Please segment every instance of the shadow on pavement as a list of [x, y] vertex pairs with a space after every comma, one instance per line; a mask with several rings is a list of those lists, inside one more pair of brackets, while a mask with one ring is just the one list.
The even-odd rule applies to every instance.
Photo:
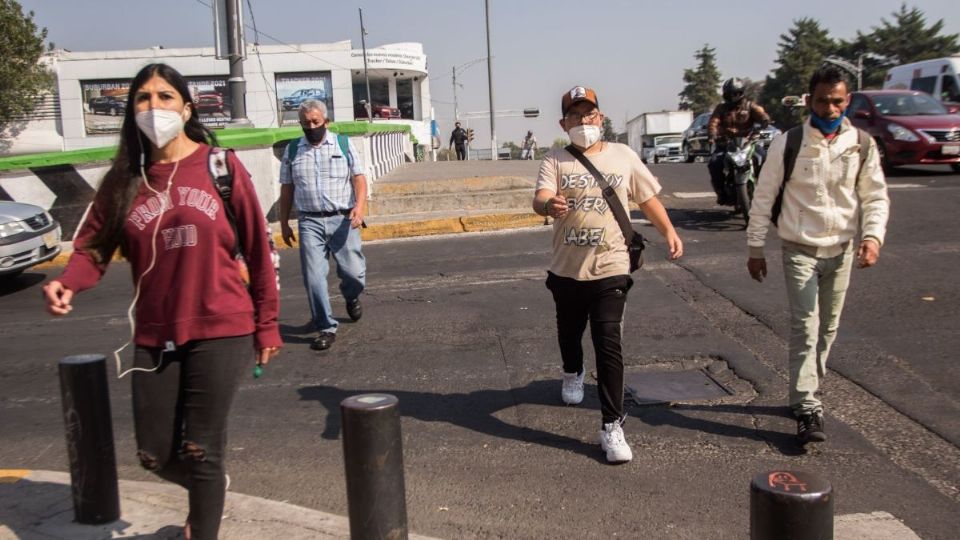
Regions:
[[558, 400], [558, 382], [554, 380], [533, 382], [524, 387], [504, 390], [482, 390], [466, 393], [454, 393], [448, 394], [377, 389], [344, 389], [328, 386], [310, 386], [297, 389], [302, 401], [318, 401], [327, 409], [326, 424], [322, 436], [327, 439], [338, 439], [341, 428], [340, 402], [351, 396], [369, 393], [388, 393], [399, 398], [401, 416], [412, 418], [427, 422], [443, 422], [495, 437], [538, 444], [547, 447], [574, 452], [606, 464], [598, 444], [590, 444], [578, 439], [530, 428], [512, 425], [497, 418], [494, 413], [520, 404], [554, 406], [558, 408], [566, 408]]
[[[786, 456], [804, 455], [805, 449], [798, 443], [794, 434], [760, 428], [759, 417], [764, 416], [793, 420], [789, 407], [778, 406], [747, 405], [677, 405], [670, 407], [652, 407], [630, 406], [636, 418], [649, 425], [655, 426], [666, 425], [688, 430], [728, 437], [736, 437], [765, 443]], [[744, 414], [754, 417], [752, 428], [739, 425], [733, 425], [685, 415], [683, 411], [699, 412]]]
[[17, 276], [9, 277], [0, 276], [0, 297], [15, 293], [32, 287], [46, 280], [46, 274], [34, 273], [25, 273]]
[[746, 231], [746, 224], [742, 216], [738, 214], [733, 214], [731, 210], [725, 209], [669, 209], [668, 215], [676, 228], [685, 230], [713, 232], [734, 231]]

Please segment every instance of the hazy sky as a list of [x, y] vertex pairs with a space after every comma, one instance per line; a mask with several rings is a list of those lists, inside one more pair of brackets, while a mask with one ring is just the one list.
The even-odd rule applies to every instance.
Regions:
[[[519, 141], [528, 129], [533, 129], [542, 145], [563, 134], [557, 124], [562, 93], [577, 84], [595, 87], [603, 111], [621, 131], [626, 120], [644, 112], [676, 108], [684, 69], [695, 66], [693, 55], [705, 42], [715, 48], [721, 75], [763, 79], [775, 66], [779, 38], [797, 18], [814, 17], [836, 38], [852, 38], [858, 30], [867, 32], [900, 7], [900, 0], [809, 0], [802, 2], [763, 1], [609, 0], [489, 0], [495, 108], [501, 110], [540, 107], [540, 119], [497, 118], [497, 141]], [[248, 1], [259, 30], [287, 43], [322, 43], [351, 39], [355, 48], [360, 48], [358, 7], [363, 7], [368, 47], [397, 42], [421, 42], [427, 55], [435, 110], [442, 131], [448, 138], [453, 112], [451, 68], [486, 56], [484, 0], [367, 0], [363, 2], [306, 0], [242, 0], [248, 25], [251, 21]], [[161, 45], [169, 48], [213, 45], [210, 0], [19, 0], [26, 10], [34, 10], [37, 23], [49, 29], [48, 40], [73, 51], [122, 50]], [[458, 99], [460, 112], [489, 110], [486, 62], [476, 64], [458, 76]], [[923, 10], [929, 24], [943, 18], [946, 33], [960, 33], [960, 3], [956, 0], [921, 0], [907, 4]], [[470, 121], [481, 140], [489, 141], [489, 120]], [[277, 43], [262, 36], [262, 44]]]

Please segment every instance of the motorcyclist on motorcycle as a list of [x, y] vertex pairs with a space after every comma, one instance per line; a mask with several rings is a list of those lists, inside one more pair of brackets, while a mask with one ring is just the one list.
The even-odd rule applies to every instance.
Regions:
[[[730, 199], [724, 188], [724, 152], [728, 141], [733, 138], [750, 136], [754, 130], [754, 126], [759, 124], [761, 130], [770, 124], [770, 118], [761, 106], [749, 99], [745, 98], [745, 85], [741, 79], [735, 77], [727, 80], [722, 87], [723, 102], [717, 105], [713, 112], [708, 125], [708, 141], [712, 147], [711, 156], [708, 166], [710, 172], [712, 186], [717, 195], [717, 205], [734, 205], [736, 201]], [[756, 150], [761, 163], [765, 157], [765, 150], [758, 144]]]

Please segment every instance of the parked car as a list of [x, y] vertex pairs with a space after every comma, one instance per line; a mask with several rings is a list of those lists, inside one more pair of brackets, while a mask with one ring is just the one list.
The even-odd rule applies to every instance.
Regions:
[[698, 115], [693, 122], [683, 133], [683, 138], [681, 150], [684, 162], [691, 163], [698, 157], [703, 156], [709, 156], [711, 150], [708, 140], [708, 135], [707, 131], [708, 123], [712, 113], [709, 112]]
[[320, 101], [326, 101], [327, 97], [327, 94], [325, 90], [318, 88], [308, 88], [304, 89], [301, 89], [282, 99], [282, 106], [284, 110], [292, 110], [298, 108], [302, 102], [308, 99], [314, 99]]
[[92, 98], [88, 101], [90, 112], [94, 114], [101, 113], [107, 114], [112, 116], [121, 115], [124, 113], [126, 106], [126, 97], [104, 96]]
[[[377, 104], [372, 104], [371, 109], [373, 118], [379, 118], [398, 119], [402, 117], [398, 108], [387, 106], [389, 105]], [[361, 100], [361, 102], [355, 104], [354, 111], [354, 115], [355, 119], [364, 118], [368, 118], [366, 110], [366, 103]]]
[[224, 100], [222, 94], [216, 91], [205, 91], [201, 92], [198, 92], [195, 99], [196, 106], [199, 113], [222, 113], [224, 110]]
[[9, 278], [18, 275], [30, 267], [53, 258], [60, 252], [61, 230], [59, 223], [40, 207], [28, 204], [0, 200], [0, 277]]
[[869, 133], [876, 141], [883, 165], [888, 169], [895, 166], [913, 164], [949, 164], [956, 171], [960, 172], [960, 115], [954, 114], [942, 104], [924, 92], [905, 90], [879, 90], [853, 92], [847, 114], [853, 124]]

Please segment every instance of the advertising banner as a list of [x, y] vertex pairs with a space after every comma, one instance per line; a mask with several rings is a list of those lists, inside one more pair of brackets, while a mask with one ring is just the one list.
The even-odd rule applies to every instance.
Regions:
[[324, 102], [327, 108], [327, 119], [334, 122], [334, 113], [332, 91], [332, 77], [329, 71], [318, 72], [281, 74], [276, 74], [277, 109], [279, 113], [281, 126], [294, 125], [299, 124], [298, 110], [301, 103], [308, 99]]
[[[84, 120], [86, 135], [118, 133], [121, 127], [127, 103], [127, 98], [131, 79], [120, 80], [80, 81], [84, 107]], [[205, 126], [212, 128], [221, 128], [231, 120], [230, 109], [230, 97], [225, 77], [220, 76], [187, 77], [188, 87], [195, 105], [195, 112]]]

